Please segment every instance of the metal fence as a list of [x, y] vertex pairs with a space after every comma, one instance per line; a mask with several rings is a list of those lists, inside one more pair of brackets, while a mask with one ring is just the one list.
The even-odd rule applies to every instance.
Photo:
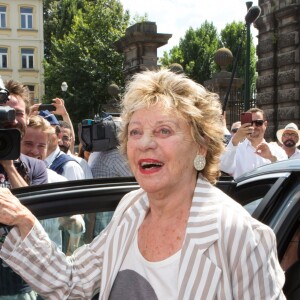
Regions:
[[[226, 123], [228, 128], [230, 129], [231, 125], [235, 122], [240, 120], [240, 115], [244, 110], [244, 94], [242, 91], [238, 91], [234, 93], [230, 93], [229, 98], [227, 105], [226, 112]], [[253, 87], [253, 89], [251, 92], [250, 104], [250, 108], [255, 107], [256, 105], [256, 91]]]

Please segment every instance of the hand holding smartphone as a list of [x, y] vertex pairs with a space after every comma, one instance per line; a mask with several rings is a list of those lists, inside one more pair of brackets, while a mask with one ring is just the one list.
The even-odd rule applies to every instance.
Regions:
[[252, 121], [252, 113], [250, 112], [242, 112], [240, 116], [241, 124], [250, 123], [251, 125]]
[[43, 111], [48, 110], [49, 112], [57, 110], [56, 109], [56, 107], [52, 104], [40, 104], [38, 109], [39, 111]]

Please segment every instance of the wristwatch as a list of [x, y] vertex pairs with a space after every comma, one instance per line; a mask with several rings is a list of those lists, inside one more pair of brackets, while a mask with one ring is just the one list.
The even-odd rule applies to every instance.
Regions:
[[6, 237], [10, 231], [12, 227], [10, 226], [0, 225], [0, 249], [1, 249]]

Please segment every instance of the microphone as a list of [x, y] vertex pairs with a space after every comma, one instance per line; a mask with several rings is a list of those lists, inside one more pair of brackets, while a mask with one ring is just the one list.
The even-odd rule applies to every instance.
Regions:
[[261, 8], [258, 6], [252, 6], [248, 11], [245, 17], [246, 24], [249, 25], [257, 20], [258, 16], [259, 17], [261, 13]]

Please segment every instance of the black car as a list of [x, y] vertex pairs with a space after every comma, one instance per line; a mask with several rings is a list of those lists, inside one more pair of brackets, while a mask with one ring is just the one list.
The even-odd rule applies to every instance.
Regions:
[[[278, 251], [278, 256], [282, 266], [286, 273], [287, 280], [284, 292], [289, 293], [300, 283], [299, 268], [296, 263], [300, 258], [300, 159], [298, 160], [287, 160], [267, 165], [259, 168], [242, 176], [234, 181], [231, 177], [222, 176], [216, 185], [247, 209], [253, 216], [273, 229], [277, 237]], [[14, 194], [41, 220], [61, 218], [59, 220], [71, 218], [69, 216], [80, 215], [84, 219], [86, 227], [84, 232], [78, 241], [77, 246], [90, 242], [94, 235], [94, 228], [101, 217], [107, 223], [122, 196], [128, 192], [140, 188], [135, 179], [131, 178], [109, 178], [86, 180], [63, 182], [23, 188], [13, 190]], [[68, 249], [68, 230], [57, 226], [56, 230], [61, 232], [63, 239], [62, 249], [66, 252], [71, 253]]]

